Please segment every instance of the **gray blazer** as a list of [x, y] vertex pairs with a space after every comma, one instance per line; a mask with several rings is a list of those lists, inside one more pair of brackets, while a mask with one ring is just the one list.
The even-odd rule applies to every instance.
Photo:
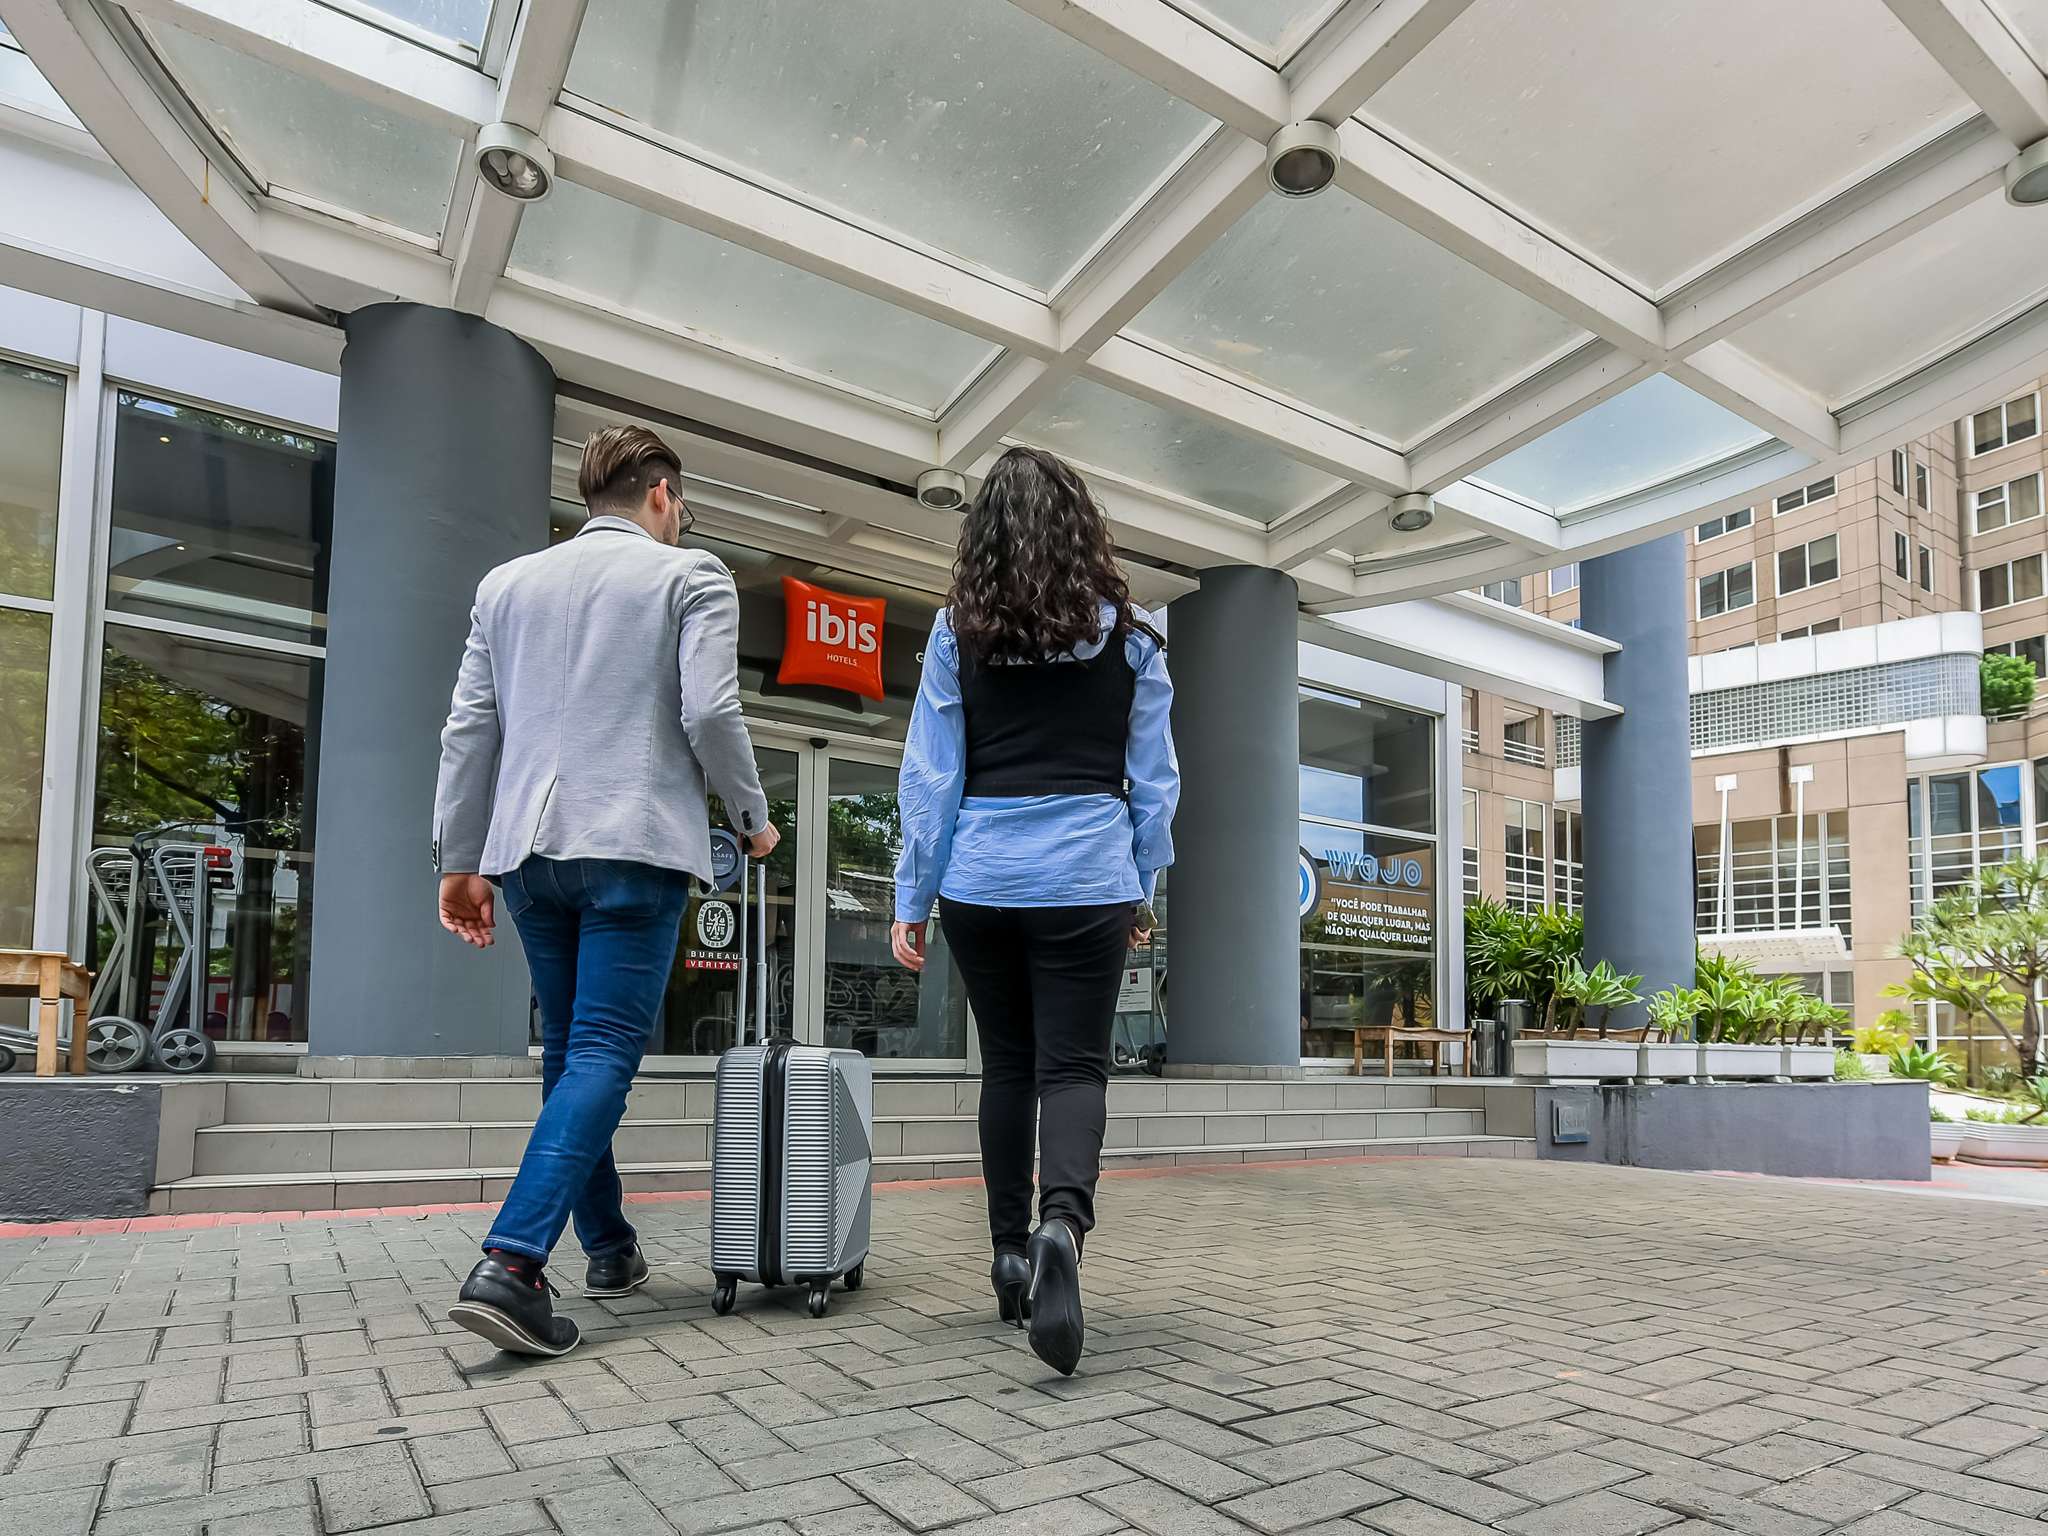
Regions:
[[763, 829], [769, 814], [741, 711], [737, 672], [738, 602], [732, 576], [715, 556], [662, 544], [627, 518], [596, 516], [571, 540], [494, 568], [480, 583], [442, 743], [435, 807], [434, 858], [437, 872], [504, 874], [535, 853], [556, 859], [610, 858], [711, 875], [706, 783], [719, 794], [742, 837]]

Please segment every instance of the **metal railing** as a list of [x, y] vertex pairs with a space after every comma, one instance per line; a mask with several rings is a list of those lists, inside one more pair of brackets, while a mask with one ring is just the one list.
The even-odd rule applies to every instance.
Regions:
[[1792, 848], [1737, 851], [1732, 858], [1725, 922], [1722, 910], [1721, 861], [1717, 852], [1698, 854], [1697, 923], [1701, 936], [1770, 932], [1838, 930], [1846, 944], [1852, 941], [1850, 918], [1850, 866], [1846, 845], [1837, 841], [1828, 847], [1824, 864], [1818, 846], [1807, 845], [1803, 878], [1797, 877]]
[[1509, 761], [1544, 767], [1548, 761], [1543, 744], [1521, 741], [1510, 737], [1503, 740], [1502, 756]]
[[1480, 747], [1480, 740], [1478, 730], [1471, 728], [1463, 728], [1462, 733], [1463, 750], [1467, 753], [1478, 754]]

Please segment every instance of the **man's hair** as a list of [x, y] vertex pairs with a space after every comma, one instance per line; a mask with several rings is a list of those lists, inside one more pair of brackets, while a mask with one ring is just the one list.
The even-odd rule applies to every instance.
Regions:
[[668, 479], [672, 491], [681, 494], [676, 483], [682, 468], [679, 456], [650, 429], [631, 425], [606, 427], [592, 434], [586, 443], [578, 479], [579, 491], [591, 513], [628, 515], [638, 511], [648, 491], [661, 480]]

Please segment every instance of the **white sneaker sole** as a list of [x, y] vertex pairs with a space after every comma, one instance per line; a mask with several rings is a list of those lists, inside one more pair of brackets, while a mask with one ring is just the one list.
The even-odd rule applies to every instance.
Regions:
[[508, 1352], [545, 1357], [559, 1357], [573, 1350], [580, 1341], [580, 1331], [565, 1344], [557, 1346], [543, 1341], [523, 1328], [506, 1312], [483, 1303], [470, 1301], [457, 1301], [447, 1310], [450, 1320]]

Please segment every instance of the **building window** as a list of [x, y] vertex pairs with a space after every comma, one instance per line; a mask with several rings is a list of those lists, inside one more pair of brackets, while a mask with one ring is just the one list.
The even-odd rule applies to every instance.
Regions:
[[1557, 909], [1569, 912], [1579, 911], [1583, 905], [1583, 859], [1580, 841], [1580, 814], [1558, 806], [1553, 815], [1553, 882], [1554, 902]]
[[1836, 489], [1835, 477], [1831, 476], [1779, 496], [1774, 504], [1774, 515], [1781, 515], [1835, 495]]
[[1777, 557], [1777, 591], [1783, 596], [1836, 580], [1839, 576], [1837, 535], [1830, 534], [1800, 546], [1780, 551]]
[[1479, 733], [1476, 726], [1476, 696], [1471, 689], [1461, 689], [1461, 738], [1463, 750], [1468, 753], [1477, 753], [1479, 749]]
[[1579, 585], [1579, 568], [1577, 562], [1573, 562], [1553, 569], [1549, 576], [1549, 592], [1553, 597], [1576, 589]]
[[2028, 659], [2032, 665], [2037, 679], [2048, 675], [2048, 637], [2034, 636], [1987, 647], [1984, 654], [2016, 656]]
[[1698, 618], [1705, 619], [1750, 606], [1755, 602], [1753, 561], [1744, 563], [1697, 578]]
[[1914, 474], [1914, 496], [1917, 506], [1923, 510], [1930, 507], [1930, 496], [1929, 473], [1927, 466], [1916, 461], [1913, 466]]
[[1507, 798], [1504, 840], [1506, 877], [1506, 904], [1520, 912], [1541, 911], [1546, 904], [1546, 840], [1548, 813], [1545, 803]]
[[1836, 811], [1728, 823], [1726, 830], [1727, 867], [1723, 871], [1723, 826], [1711, 824], [1695, 828], [1696, 907], [1698, 930], [1704, 935], [1835, 929], [1850, 942], [1850, 865], [1846, 812]]
[[1902, 580], [1910, 580], [1910, 547], [1908, 538], [1904, 533], [1894, 531], [1894, 567], [1896, 575]]
[[1299, 691], [1301, 846], [1315, 866], [1316, 895], [1301, 927], [1302, 1054], [1305, 1058], [1350, 1060], [1353, 1028], [1360, 1024], [1425, 1025], [1433, 1021], [1438, 857], [1434, 795], [1437, 718], [1351, 695], [1302, 686]]
[[1462, 794], [1463, 808], [1463, 899], [1468, 903], [1476, 901], [1480, 894], [1479, 855], [1478, 847], [1480, 819], [1479, 791], [1467, 788]]
[[60, 466], [62, 455], [65, 383], [58, 375], [0, 364], [0, 515], [0, 742], [12, 743], [0, 752], [0, 948], [27, 948], [32, 943], [42, 796]]
[[1890, 455], [1892, 485], [1895, 492], [1903, 496], [1906, 490], [1906, 476], [1907, 460], [1905, 452], [1901, 449], [1893, 449]]
[[1973, 498], [1975, 532], [1983, 534], [2040, 517], [2042, 513], [2041, 475], [2036, 473], [1976, 492]]
[[2039, 402], [2037, 393], [2029, 393], [1974, 415], [1971, 424], [1971, 452], [1973, 456], [1991, 452], [2010, 444], [2035, 438], [2039, 431]]
[[1920, 544], [1917, 551], [1918, 563], [1919, 584], [1923, 590], [1931, 593], [1934, 589], [1933, 577], [1932, 552], [1929, 546]]
[[1751, 525], [1753, 520], [1752, 508], [1743, 507], [1701, 523], [1696, 526], [1696, 542], [1701, 543]]
[[1513, 607], [1520, 607], [1522, 600], [1522, 585], [1520, 577], [1512, 577], [1502, 580], [1485, 584], [1481, 590], [1483, 596]]
[[2043, 556], [2037, 553], [1981, 569], [1978, 573], [1980, 611], [1986, 611], [2041, 597], [2043, 593]]
[[[2042, 817], [2042, 771], [2048, 764], [2036, 762], [2030, 774], [2025, 763], [2010, 763], [1963, 772], [1908, 779], [1908, 816], [1910, 911], [1916, 922], [1933, 900], [1973, 880], [1981, 871], [2028, 852], [2027, 835], [2030, 824]], [[2031, 818], [2025, 797], [2031, 792], [2035, 801]]]
[[1835, 633], [1841, 630], [1841, 621], [1836, 618], [1785, 631], [1780, 634], [1780, 640], [1788, 640]]
[[1542, 767], [1546, 762], [1542, 732], [1542, 716], [1533, 714], [1525, 717], [1507, 719], [1503, 729], [1503, 756], [1506, 760]]

